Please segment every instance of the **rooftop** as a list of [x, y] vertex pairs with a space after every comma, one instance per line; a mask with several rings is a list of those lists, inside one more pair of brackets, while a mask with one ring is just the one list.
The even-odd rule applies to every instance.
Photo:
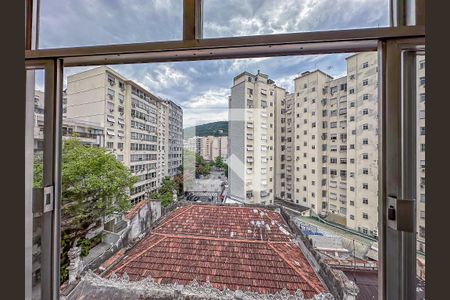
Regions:
[[298, 246], [294, 243], [292, 234], [286, 222], [280, 214], [269, 209], [237, 206], [197, 205], [192, 204], [180, 207], [167, 216], [150, 234], [139, 242], [126, 254], [122, 260], [105, 273], [104, 277], [109, 278], [114, 274], [129, 277], [129, 281], [140, 281], [150, 276], [158, 284], [178, 284], [187, 285], [194, 280], [203, 283], [209, 282], [213, 288], [254, 292], [262, 294], [274, 294], [286, 288], [291, 294], [301, 289], [306, 299], [318, 294], [326, 292], [326, 288], [313, 269]]

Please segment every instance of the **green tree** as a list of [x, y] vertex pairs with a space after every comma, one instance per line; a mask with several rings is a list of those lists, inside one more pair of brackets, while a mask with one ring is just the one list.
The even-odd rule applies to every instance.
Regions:
[[177, 183], [177, 182], [169, 177], [165, 177], [158, 191], [152, 193], [150, 196], [152, 199], [156, 199], [160, 200], [162, 205], [165, 207], [169, 205], [169, 204], [173, 202], [173, 192], [174, 188], [177, 192], [179, 191], [179, 187]]
[[221, 156], [217, 156], [219, 157], [216, 157], [214, 163], [215, 167], [220, 168], [218, 169], [223, 169], [225, 165]]
[[196, 159], [195, 160], [196, 169], [195, 170], [196, 176], [201, 175], [206, 175], [210, 174], [211, 168], [211, 164], [204, 160], [204, 159], [201, 155], [197, 154], [195, 156]]
[[[90, 226], [100, 218], [111, 214], [124, 212], [131, 208], [128, 193], [136, 181], [136, 177], [131, 174], [130, 170], [117, 160], [113, 154], [102, 148], [86, 147], [76, 137], [64, 141], [62, 152], [62, 206], [61, 229], [62, 233], [61, 248], [61, 280], [66, 281], [68, 274], [67, 267], [69, 263], [67, 253], [75, 240], [79, 240], [77, 244], [83, 246], [83, 254], [87, 255], [93, 243], [83, 238]], [[43, 170], [42, 157], [36, 155], [34, 165], [34, 187], [42, 187], [42, 175]]]
[[[119, 213], [127, 211], [131, 206], [128, 193], [136, 181], [136, 177], [131, 174], [130, 170], [114, 157], [115, 156], [103, 148], [88, 147], [83, 145], [77, 138], [72, 138], [64, 141], [62, 153], [62, 211], [61, 228], [64, 233], [69, 234], [72, 238], [82, 236], [88, 227], [99, 218], [115, 213]], [[42, 187], [42, 160], [38, 159], [35, 162], [34, 187]]]

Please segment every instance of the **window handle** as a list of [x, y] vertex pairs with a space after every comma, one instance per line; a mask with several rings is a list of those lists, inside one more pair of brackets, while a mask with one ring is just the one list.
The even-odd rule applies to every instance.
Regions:
[[386, 211], [387, 223], [389, 227], [395, 230], [400, 231], [411, 232], [415, 232], [414, 223], [414, 219], [415, 205], [416, 199], [398, 199], [394, 196], [388, 196], [387, 201], [387, 207]]

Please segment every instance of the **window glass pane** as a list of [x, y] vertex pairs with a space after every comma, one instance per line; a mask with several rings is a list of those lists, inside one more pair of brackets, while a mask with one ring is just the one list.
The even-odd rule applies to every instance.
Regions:
[[[204, 35], [208, 38], [216, 37], [239, 36], [281, 33], [303, 32], [365, 28], [388, 27], [388, 0], [323, 0], [319, 1], [301, 0], [287, 0], [283, 1], [257, 0], [240, 1], [234, 0], [227, 1], [213, 0], [204, 0]], [[223, 14], [224, 10], [228, 13]]]
[[[44, 88], [44, 70], [35, 70], [35, 78], [34, 97], [32, 97], [34, 104], [34, 110], [33, 119], [34, 123], [33, 130], [34, 143], [33, 146], [33, 188], [39, 189], [44, 187], [43, 184], [43, 165], [44, 143], [44, 100], [45, 91]], [[33, 216], [32, 264], [32, 299], [41, 299], [41, 259], [42, 255], [41, 250], [42, 224], [42, 213], [34, 213]], [[33, 192], [33, 203], [37, 195]]]
[[[197, 277], [198, 261], [208, 261], [198, 257], [199, 253], [226, 259], [229, 252], [215, 248], [218, 252], [208, 250], [211, 245], [236, 239], [236, 251], [243, 251], [240, 245], [248, 239], [257, 240], [263, 245], [275, 230], [283, 232], [277, 238], [283, 239], [290, 231], [301, 230], [309, 248], [326, 256], [328, 267], [345, 272], [348, 280], [360, 285], [360, 291], [369, 290], [369, 298], [377, 298], [378, 252], [378, 169], [377, 52], [363, 53], [228, 60], [66, 68], [63, 107], [63, 224], [61, 269], [63, 283], [72, 279], [76, 265], [94, 269], [106, 280], [111, 270], [123, 277], [122, 265], [131, 281], [138, 281], [143, 273], [160, 281], [162, 268], [172, 276], [165, 283], [181, 280], [178, 274], [184, 274], [188, 284], [194, 278], [203, 283], [207, 277]], [[245, 215], [238, 211], [213, 213], [219, 203], [260, 205], [255, 212], [252, 207]], [[221, 284], [223, 263], [209, 267], [219, 275], [208, 278], [214, 287], [236, 289], [231, 283]], [[166, 227], [165, 222], [156, 224], [162, 231], [160, 236], [148, 228], [162, 216], [171, 214], [179, 223]], [[252, 290], [251, 279], [263, 275], [256, 269], [240, 278]], [[134, 263], [128, 264], [126, 260], [143, 247], [149, 251]], [[193, 251], [190, 245], [195, 235], [202, 235], [201, 249]], [[163, 241], [154, 248], [148, 246], [157, 238], [182, 237], [171, 241]], [[91, 291], [88, 280], [76, 289], [85, 295]], [[107, 162], [108, 166], [84, 161], [92, 156]], [[272, 210], [274, 203], [283, 205], [286, 215]], [[121, 201], [124, 205], [113, 210], [98, 209], [115, 205]], [[297, 262], [303, 261], [301, 248], [291, 245], [300, 258]], [[283, 227], [288, 218], [293, 218], [294, 227]], [[276, 286], [287, 286], [283, 279], [275, 278]], [[161, 257], [153, 263], [144, 262], [152, 257]], [[109, 191], [104, 199], [98, 188]], [[189, 252], [189, 260], [177, 255]], [[267, 248], [270, 254], [276, 257], [278, 252]], [[265, 218], [265, 212], [273, 215], [274, 219]], [[170, 269], [178, 263], [181, 271]], [[180, 236], [180, 231], [196, 230]], [[239, 259], [245, 258], [244, 252], [239, 252]], [[236, 268], [243, 267], [240, 261], [235, 264]], [[185, 206], [191, 206], [184, 216]], [[288, 290], [295, 293], [295, 285]], [[274, 293], [281, 289], [274, 289], [267, 292]], [[118, 174], [124, 181], [117, 182]]]
[[42, 0], [40, 9], [39, 40], [39, 48], [48, 48], [86, 46], [133, 43], [182, 39], [182, 0], [176, 0], [68, 0]]
[[417, 263], [416, 267], [418, 280], [417, 285], [417, 289], [418, 299], [425, 298], [425, 253], [426, 249], [425, 245], [426, 217], [426, 199], [425, 170], [426, 166], [425, 139], [425, 130], [426, 124], [425, 113], [426, 109], [425, 96], [426, 92], [425, 85], [425, 54], [418, 54], [416, 57], [416, 65], [417, 79], [416, 83], [417, 119], [417, 131], [416, 135], [417, 151], [417, 183], [416, 190], [417, 194], [416, 199], [416, 221], [417, 229], [416, 233], [417, 249]]

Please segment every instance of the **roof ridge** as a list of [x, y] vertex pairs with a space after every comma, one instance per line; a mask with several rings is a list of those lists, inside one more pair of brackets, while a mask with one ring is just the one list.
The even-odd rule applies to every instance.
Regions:
[[254, 243], [264, 244], [269, 243], [280, 244], [284, 244], [288, 242], [284, 241], [278, 241], [258, 240], [238, 239], [231, 239], [218, 237], [206, 236], [185, 235], [179, 234], [170, 234], [153, 232], [152, 234], [154, 235], [158, 235], [173, 238], [186, 238], [197, 239], [223, 241], [237, 242]]
[[[272, 243], [268, 243], [268, 246], [276, 252], [288, 265], [308, 283], [308, 285], [312, 287], [317, 293], [321, 293], [322, 292], [316, 285], [316, 284], [310, 281], [302, 270], [299, 269], [295, 266], [292, 263], [284, 254], [273, 246]], [[289, 244], [286, 242], [282, 243], [285, 244]]]

